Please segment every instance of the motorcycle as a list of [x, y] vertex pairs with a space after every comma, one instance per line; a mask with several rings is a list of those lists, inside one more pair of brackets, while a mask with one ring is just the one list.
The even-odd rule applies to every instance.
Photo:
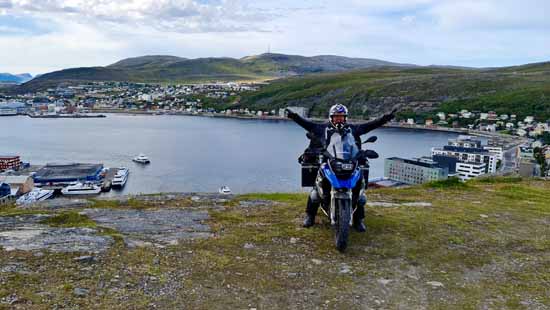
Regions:
[[[335, 244], [337, 249], [342, 252], [347, 248], [350, 226], [352, 226], [353, 216], [357, 209], [358, 198], [362, 196], [365, 187], [363, 184], [364, 174], [368, 175], [369, 164], [367, 159], [374, 159], [380, 157], [375, 151], [369, 150], [362, 150], [357, 144], [352, 134], [349, 132], [336, 133], [330, 138], [330, 143], [321, 154], [319, 160], [320, 165], [315, 183], [315, 187], [319, 196], [321, 203], [321, 210], [329, 217], [331, 224], [335, 231]], [[377, 136], [371, 136], [361, 144], [369, 143], [373, 143], [377, 140]], [[358, 189], [360, 185], [359, 194], [354, 195], [353, 191]], [[328, 185], [330, 185], [330, 189], [327, 193]], [[317, 138], [307, 135], [313, 139]]]

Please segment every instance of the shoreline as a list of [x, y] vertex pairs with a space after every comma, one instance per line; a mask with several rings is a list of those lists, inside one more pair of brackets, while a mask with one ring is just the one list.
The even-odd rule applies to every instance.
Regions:
[[[427, 131], [453, 133], [465, 135], [469, 135], [488, 138], [500, 138], [506, 140], [514, 139], [518, 145], [526, 142], [529, 139], [522, 137], [502, 134], [498, 132], [489, 132], [467, 129], [469, 128], [453, 128], [437, 126], [414, 125], [402, 124], [393, 122], [381, 126], [385, 128], [406, 129], [416, 131]], [[164, 115], [185, 116], [220, 118], [232, 119], [249, 120], [274, 121], [282, 121], [291, 122], [293, 121], [285, 117], [273, 116], [256, 116], [232, 115], [212, 113], [203, 113], [173, 112], [132, 111], [122, 110], [94, 109], [92, 113], [105, 113], [133, 115], [141, 115], [160, 116]], [[369, 121], [370, 120], [356, 119], [349, 119], [350, 123], [357, 123]], [[326, 119], [316, 118], [308, 118], [315, 122], [324, 122]]]

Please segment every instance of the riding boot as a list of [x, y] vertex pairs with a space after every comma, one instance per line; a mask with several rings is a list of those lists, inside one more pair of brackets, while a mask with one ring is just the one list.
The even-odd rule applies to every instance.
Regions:
[[366, 198], [364, 194], [359, 196], [359, 198], [357, 202], [357, 208], [353, 215], [353, 223], [352, 225], [355, 230], [359, 232], [366, 232], [366, 227], [364, 223], [365, 214], [365, 210], [364, 207], [366, 203]]
[[320, 203], [317, 192], [314, 188], [310, 194], [307, 201], [306, 211], [306, 215], [303, 222], [303, 227], [307, 228], [313, 226], [315, 223], [315, 219], [319, 206]]

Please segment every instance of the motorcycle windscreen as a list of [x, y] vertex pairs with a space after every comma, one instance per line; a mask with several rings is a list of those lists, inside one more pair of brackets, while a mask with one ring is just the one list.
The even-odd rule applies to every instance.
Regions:
[[352, 134], [350, 133], [346, 133], [342, 135], [338, 133], [334, 133], [330, 139], [330, 143], [327, 149], [328, 152], [335, 158], [343, 160], [350, 160], [354, 158], [358, 154], [359, 150]]

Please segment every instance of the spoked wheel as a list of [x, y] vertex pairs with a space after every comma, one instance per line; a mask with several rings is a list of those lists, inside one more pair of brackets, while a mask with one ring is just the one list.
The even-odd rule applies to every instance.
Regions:
[[340, 252], [344, 252], [347, 247], [350, 226], [351, 214], [351, 202], [346, 199], [339, 199], [336, 201], [337, 213], [337, 222], [335, 228], [336, 237], [335, 239], [336, 247]]

